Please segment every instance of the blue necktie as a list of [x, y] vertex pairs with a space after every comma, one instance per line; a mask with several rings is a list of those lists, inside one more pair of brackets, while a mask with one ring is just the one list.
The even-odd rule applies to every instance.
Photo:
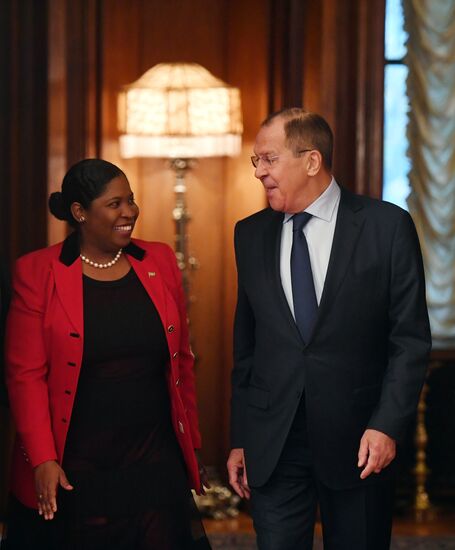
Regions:
[[293, 241], [291, 255], [291, 277], [295, 320], [300, 333], [305, 343], [308, 343], [317, 315], [318, 307], [313, 278], [309, 253], [307, 242], [303, 232], [303, 228], [312, 216], [311, 214], [304, 212], [293, 216]]

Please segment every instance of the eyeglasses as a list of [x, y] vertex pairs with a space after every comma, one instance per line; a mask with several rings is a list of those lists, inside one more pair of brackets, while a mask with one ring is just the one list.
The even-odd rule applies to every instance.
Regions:
[[[279, 155], [271, 156], [262, 156], [254, 155], [250, 157], [250, 159], [255, 169], [259, 166], [260, 162], [263, 162], [266, 166], [268, 168], [272, 167], [279, 159]], [[306, 152], [312, 151], [314, 149], [306, 149], [298, 151], [298, 154], [302, 154]]]

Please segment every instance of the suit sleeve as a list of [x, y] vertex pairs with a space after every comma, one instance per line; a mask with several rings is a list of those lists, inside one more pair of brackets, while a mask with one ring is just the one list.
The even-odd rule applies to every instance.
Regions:
[[239, 236], [239, 228], [237, 224], [235, 232], [235, 247], [238, 278], [238, 292], [234, 323], [234, 364], [231, 377], [232, 392], [231, 397], [231, 448], [241, 448], [245, 447], [244, 435], [247, 401], [247, 394], [253, 363], [255, 343], [255, 321], [253, 311], [242, 283], [241, 273], [242, 255], [240, 251], [241, 245], [241, 240]]
[[382, 431], [397, 440], [402, 440], [409, 424], [415, 414], [421, 389], [425, 379], [431, 347], [431, 337], [426, 302], [423, 264], [417, 235], [412, 219], [407, 213], [403, 213], [396, 229], [391, 251], [391, 258], [389, 312], [389, 342], [388, 365], [383, 380], [380, 401], [370, 420], [368, 427]]
[[180, 331], [179, 362], [180, 393], [189, 423], [193, 445], [195, 449], [201, 448], [201, 438], [199, 428], [194, 369], [194, 356], [191, 350], [189, 341], [188, 318], [186, 308], [186, 299], [184, 293], [181, 273], [177, 265], [174, 252], [169, 248], [171, 266], [175, 282], [175, 286], [177, 294], [176, 298], [179, 310], [181, 333]]
[[13, 280], [13, 293], [7, 321], [6, 342], [6, 380], [12, 414], [23, 449], [28, 456], [33, 468], [44, 461], [58, 459], [51, 427], [47, 380], [48, 365], [43, 333], [43, 328], [45, 285], [41, 286], [34, 277], [33, 270], [27, 261], [18, 259]]

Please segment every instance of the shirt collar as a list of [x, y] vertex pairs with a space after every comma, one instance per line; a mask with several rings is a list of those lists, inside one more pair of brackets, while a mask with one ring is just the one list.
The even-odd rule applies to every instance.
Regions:
[[[79, 236], [77, 231], [73, 231], [64, 241], [62, 247], [59, 258], [61, 262], [67, 266], [71, 265], [80, 255], [80, 251]], [[144, 257], [146, 251], [132, 241], [123, 249], [125, 253], [141, 261]]]
[[[322, 194], [304, 210], [314, 217], [321, 219], [327, 222], [331, 221], [336, 207], [339, 201], [341, 193], [340, 188], [333, 177], [332, 178], [330, 184]], [[294, 214], [289, 213], [285, 213], [283, 223], [287, 223], [291, 219]]]

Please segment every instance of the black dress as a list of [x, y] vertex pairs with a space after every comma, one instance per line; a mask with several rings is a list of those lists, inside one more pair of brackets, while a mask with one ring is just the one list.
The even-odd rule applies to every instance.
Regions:
[[70, 491], [59, 490], [58, 499], [59, 510], [51, 523], [53, 544], [60, 550], [177, 550], [209, 547], [190, 492], [185, 466], [171, 423], [170, 404], [165, 372], [169, 359], [166, 338], [157, 310], [132, 268], [125, 277], [115, 281], [98, 281], [84, 276], [84, 356], [63, 459], [63, 468], [74, 489]]

